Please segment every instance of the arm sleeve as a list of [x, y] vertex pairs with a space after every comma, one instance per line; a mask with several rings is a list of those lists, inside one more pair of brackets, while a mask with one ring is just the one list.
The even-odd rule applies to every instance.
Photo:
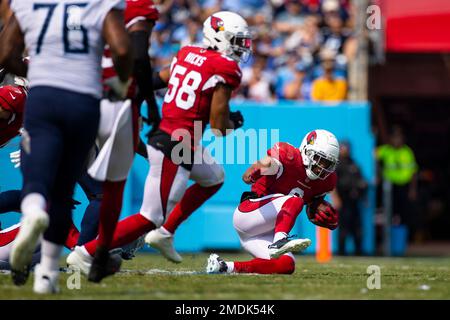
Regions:
[[268, 155], [278, 160], [282, 163], [288, 163], [294, 160], [295, 158], [295, 147], [287, 143], [281, 142], [277, 142], [272, 148], [267, 151], [267, 155]]
[[133, 74], [136, 80], [139, 91], [139, 96], [147, 102], [148, 111], [147, 112], [148, 122], [158, 126], [160, 119], [158, 108], [154, 94], [154, 90], [152, 80], [152, 68], [149, 55], [148, 54], [149, 40], [150, 34], [145, 31], [134, 31], [130, 35], [133, 51]]
[[149, 44], [149, 34], [144, 31], [135, 31], [130, 34], [131, 41], [133, 50], [133, 75], [135, 76], [141, 97], [142, 96], [145, 98], [149, 97], [153, 95], [152, 78], [152, 69], [149, 57], [147, 51]]

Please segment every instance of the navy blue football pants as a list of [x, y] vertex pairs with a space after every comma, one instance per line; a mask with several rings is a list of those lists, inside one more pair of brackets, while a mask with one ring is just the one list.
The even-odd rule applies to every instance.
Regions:
[[44, 234], [44, 239], [63, 246], [68, 234], [72, 219], [71, 213], [72, 201], [75, 184], [82, 174], [90, 148], [94, 145], [100, 117], [99, 100], [91, 96], [51, 87], [37, 86], [30, 89], [25, 109], [24, 126], [25, 130], [21, 146], [23, 178], [22, 198], [31, 193], [39, 193], [47, 200], [50, 223], [48, 228]]
[[[82, 245], [96, 238], [98, 234], [100, 207], [102, 196], [102, 182], [96, 181], [85, 172], [84, 172], [78, 181], [79, 184], [88, 198], [89, 202], [85, 210], [83, 218], [81, 222], [81, 229], [77, 245]], [[0, 192], [0, 214], [10, 212], [20, 212], [21, 194], [21, 190], [7, 190], [9, 191]]]
[[77, 245], [82, 245], [96, 238], [98, 234], [99, 221], [100, 217], [100, 208], [102, 196], [103, 183], [94, 179], [87, 174], [86, 170], [78, 181], [78, 183], [81, 187], [89, 200], [89, 204], [86, 208], [83, 218], [81, 222], [81, 226], [80, 233]]

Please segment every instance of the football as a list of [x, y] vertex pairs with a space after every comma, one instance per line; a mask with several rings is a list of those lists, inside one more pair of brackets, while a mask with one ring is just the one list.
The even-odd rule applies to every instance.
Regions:
[[326, 209], [331, 207], [332, 209], [332, 204], [322, 198], [319, 198], [314, 200], [309, 204], [308, 205], [306, 211], [309, 219], [314, 219], [315, 216], [318, 211], [321, 211], [327, 213]]

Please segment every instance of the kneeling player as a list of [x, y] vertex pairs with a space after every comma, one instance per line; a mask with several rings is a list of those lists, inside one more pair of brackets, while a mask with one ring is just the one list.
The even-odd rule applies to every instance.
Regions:
[[256, 258], [252, 260], [243, 262], [226, 262], [216, 254], [211, 254], [207, 263], [207, 273], [249, 273], [272, 274], [292, 274], [295, 270], [295, 261], [293, 253], [306, 249], [312, 242], [308, 239], [292, 239], [288, 235], [304, 205], [308, 205], [308, 217], [314, 224], [334, 230], [338, 223], [337, 213], [332, 206], [323, 200], [324, 195], [329, 192], [335, 187], [337, 179], [335, 169], [338, 162], [339, 145], [337, 140], [333, 134], [325, 130], [314, 130], [306, 135], [299, 149], [287, 143], [277, 143], [268, 152], [268, 156], [252, 165], [244, 174], [243, 179], [247, 184], [252, 184], [251, 192], [245, 192], [238, 207], [234, 212], [233, 223], [244, 249]]

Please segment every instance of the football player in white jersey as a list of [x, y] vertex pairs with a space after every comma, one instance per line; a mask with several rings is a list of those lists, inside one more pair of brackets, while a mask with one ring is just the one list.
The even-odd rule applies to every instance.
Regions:
[[[37, 3], [31, 0], [12, 0], [11, 7], [13, 14], [2, 33], [0, 41], [0, 64], [10, 72], [23, 76], [27, 75], [30, 82], [30, 91], [26, 106], [22, 148], [23, 183], [21, 209], [23, 214], [21, 227], [11, 253], [10, 261], [14, 284], [21, 285], [26, 281], [33, 252], [40, 237], [43, 233], [41, 262], [36, 266], [33, 290], [37, 293], [54, 293], [58, 291], [58, 262], [71, 222], [71, 200], [75, 184], [81, 173], [90, 149], [94, 143], [97, 132], [99, 119], [99, 102], [102, 94], [101, 73], [101, 58], [105, 42], [110, 46], [115, 67], [118, 74], [118, 82], [115, 87], [119, 95], [125, 96], [131, 72], [130, 41], [123, 22], [124, 0], [41, 0]], [[30, 57], [30, 65], [23, 64], [21, 57], [26, 48]], [[103, 259], [110, 260], [109, 253], [104, 251]]]

